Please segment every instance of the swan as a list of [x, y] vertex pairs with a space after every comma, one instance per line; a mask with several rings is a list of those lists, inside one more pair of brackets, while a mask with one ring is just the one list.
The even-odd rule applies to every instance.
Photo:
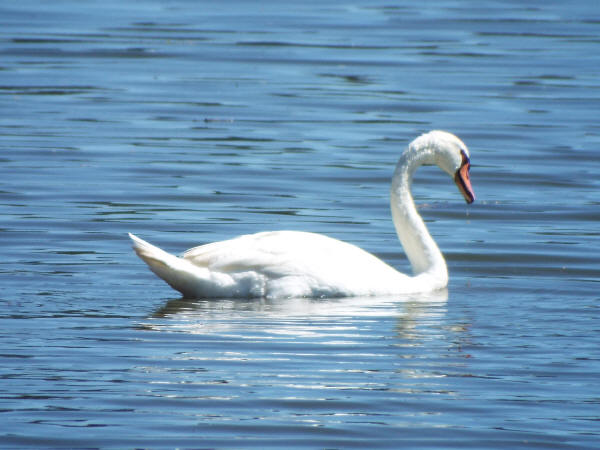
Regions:
[[448, 282], [448, 273], [445, 260], [418, 213], [410, 191], [413, 175], [418, 166], [435, 164], [452, 177], [468, 204], [476, 200], [469, 177], [470, 165], [470, 153], [465, 144], [456, 136], [444, 131], [434, 130], [420, 136], [411, 142], [400, 157], [392, 177], [390, 202], [393, 221], [398, 236], [412, 267], [414, 276], [403, 274], [373, 255], [354, 245], [316, 233], [297, 231], [266, 231], [191, 248], [178, 257], [164, 251], [129, 233], [135, 251], [154, 273], [187, 298], [244, 298], [261, 297], [268, 298], [373, 296], [423, 293], [445, 288]]

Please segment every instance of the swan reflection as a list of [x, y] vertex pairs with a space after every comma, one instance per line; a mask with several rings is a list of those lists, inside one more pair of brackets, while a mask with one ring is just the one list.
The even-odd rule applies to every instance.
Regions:
[[196, 300], [176, 299], [169, 301], [154, 312], [142, 326], [146, 329], [158, 331], [172, 331], [196, 334], [223, 333], [242, 335], [253, 335], [292, 336], [334, 334], [338, 337], [343, 334], [356, 335], [363, 324], [375, 322], [377, 318], [390, 317], [397, 317], [396, 331], [399, 337], [410, 338], [416, 327], [422, 322], [439, 321], [445, 314], [448, 291], [444, 289], [432, 293], [382, 297], [355, 297], [332, 299], [318, 299], [300, 298], [269, 300], [265, 299], [210, 299]]
[[215, 379], [220, 383], [216, 389], [217, 393], [229, 399], [245, 398], [248, 389], [266, 388], [276, 399], [283, 395], [299, 401], [338, 397], [346, 398], [348, 390], [359, 390], [365, 393], [387, 391], [389, 395], [435, 393], [453, 395], [446, 384], [449, 364], [460, 364], [455, 332], [448, 326], [447, 289], [430, 294], [387, 297], [359, 297], [332, 299], [312, 299], [302, 298], [270, 300], [260, 299], [185, 300], [179, 299], [169, 301], [146, 318], [141, 328], [158, 334], [155, 338], [166, 343], [163, 354], [154, 354], [155, 366], [145, 366], [144, 371], [175, 373], [176, 379], [215, 395]]

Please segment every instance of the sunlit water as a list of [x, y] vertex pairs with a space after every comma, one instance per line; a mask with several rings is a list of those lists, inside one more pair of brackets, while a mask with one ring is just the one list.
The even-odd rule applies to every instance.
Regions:
[[[600, 181], [600, 19], [595, 2], [456, 2], [402, 3], [278, 2], [49, 2], [18, 1], [0, 5], [0, 197], [1, 287], [0, 446], [298, 448], [302, 447], [587, 448], [598, 445], [600, 413], [599, 265]], [[450, 179], [435, 168], [422, 168], [414, 184], [420, 210], [447, 259], [451, 280], [448, 290], [426, 297], [318, 300], [182, 301], [134, 256], [125, 233], [132, 232], [175, 253], [197, 244], [268, 229], [296, 229], [320, 232], [360, 245], [404, 271], [410, 270], [391, 225], [388, 208], [389, 178], [402, 148], [419, 133], [436, 128], [452, 131], [470, 145], [477, 202], [467, 208]]]

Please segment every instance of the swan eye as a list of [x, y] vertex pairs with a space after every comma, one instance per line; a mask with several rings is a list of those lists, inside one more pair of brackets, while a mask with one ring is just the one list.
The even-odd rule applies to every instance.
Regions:
[[460, 153], [461, 151], [462, 160], [461, 167], [467, 165], [467, 170], [470, 170], [470, 160], [465, 150], [461, 148]]

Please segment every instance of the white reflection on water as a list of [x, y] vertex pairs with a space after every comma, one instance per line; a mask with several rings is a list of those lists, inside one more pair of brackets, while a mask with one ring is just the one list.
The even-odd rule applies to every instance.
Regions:
[[406, 296], [356, 297], [329, 299], [298, 298], [273, 300], [263, 299], [235, 300], [188, 300], [178, 299], [170, 301], [153, 313], [141, 327], [156, 331], [173, 331], [197, 334], [224, 333], [232, 334], [238, 331], [246, 337], [253, 329], [262, 335], [266, 333], [275, 336], [309, 336], [314, 337], [335, 334], [336, 338], [341, 338], [355, 336], [358, 321], [382, 317], [398, 317], [397, 333], [407, 339], [420, 320], [439, 320], [444, 311], [449, 292], [445, 289], [432, 293]]

